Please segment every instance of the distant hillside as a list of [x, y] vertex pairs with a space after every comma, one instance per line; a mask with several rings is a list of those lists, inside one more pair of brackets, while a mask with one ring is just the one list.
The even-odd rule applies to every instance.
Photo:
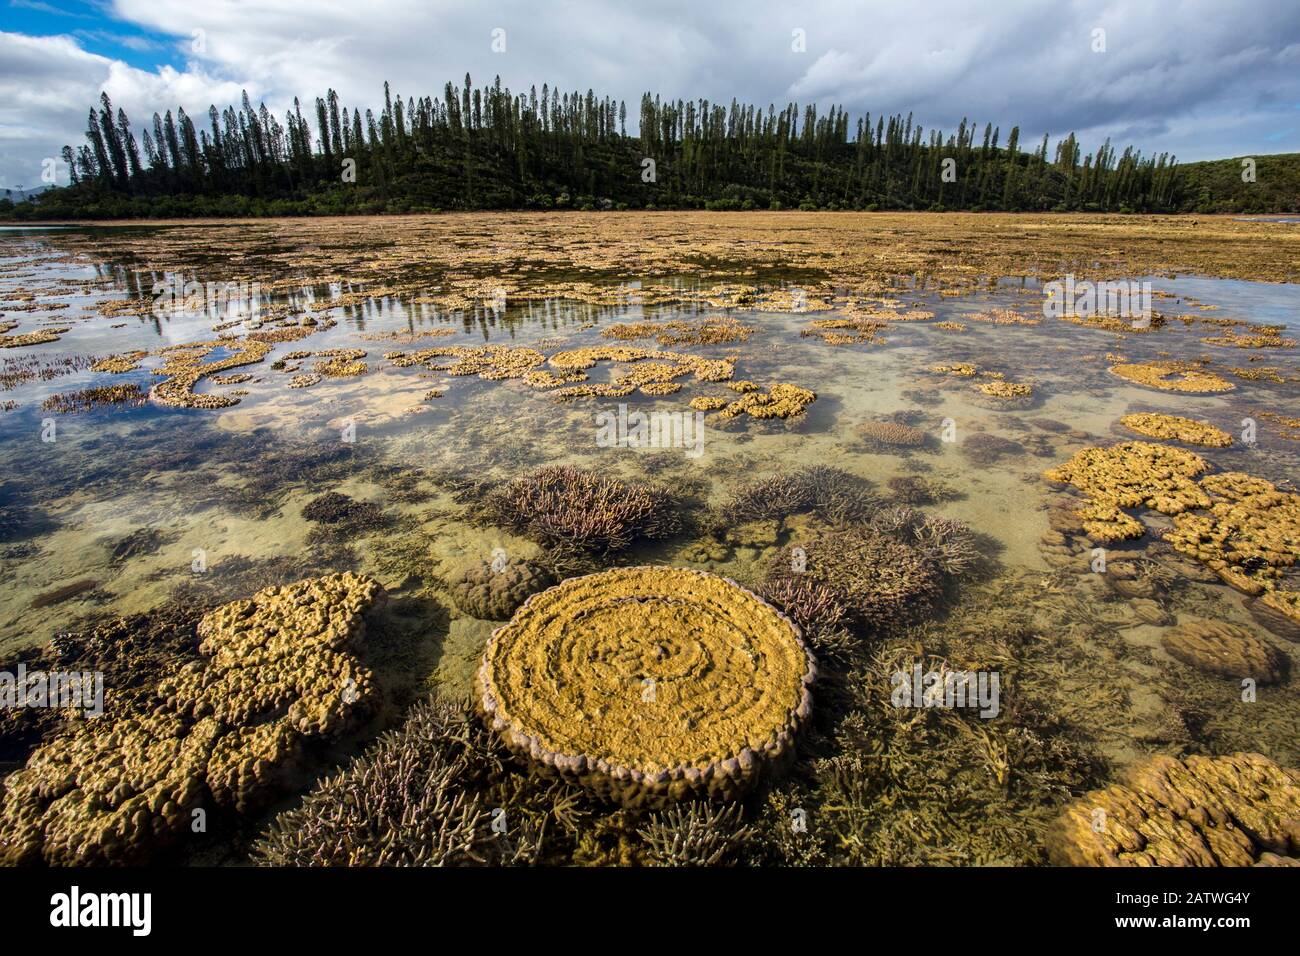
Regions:
[[1300, 213], [1300, 153], [1255, 155], [1255, 183], [1245, 182], [1242, 178], [1244, 157], [1183, 164], [1178, 165], [1178, 190], [1181, 210], [1204, 213], [1243, 213], [1247, 214]]

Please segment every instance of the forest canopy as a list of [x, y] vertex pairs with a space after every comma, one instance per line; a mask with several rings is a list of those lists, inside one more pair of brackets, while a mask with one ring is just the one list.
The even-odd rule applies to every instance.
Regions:
[[89, 112], [84, 144], [64, 146], [61, 157], [72, 183], [15, 205], [0, 199], [0, 214], [20, 219], [331, 214], [504, 209], [579, 209], [1109, 211], [1284, 211], [1297, 200], [1286, 188], [1256, 197], [1228, 173], [1200, 174], [1191, 190], [1172, 156], [1145, 156], [1130, 146], [1120, 152], [1108, 142], [1086, 154], [1072, 132], [1052, 144], [1047, 136], [1026, 149], [1019, 130], [962, 121], [954, 132], [926, 129], [910, 115], [852, 117], [840, 107], [776, 106], [641, 97], [636, 135], [629, 134], [627, 105], [608, 97], [536, 86], [518, 94], [496, 82], [476, 88], [467, 74], [461, 87], [447, 82], [442, 95], [404, 98], [385, 85], [382, 111], [343, 106], [334, 90], [278, 116], [244, 95], [240, 107], [212, 108], [197, 122], [181, 108], [152, 116], [139, 133], [105, 93]]

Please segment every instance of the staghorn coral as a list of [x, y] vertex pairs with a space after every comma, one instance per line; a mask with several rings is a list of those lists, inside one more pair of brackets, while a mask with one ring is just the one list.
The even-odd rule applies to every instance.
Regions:
[[1286, 675], [1285, 659], [1278, 651], [1245, 628], [1227, 622], [1197, 619], [1186, 621], [1162, 635], [1161, 642], [1166, 651], [1183, 663], [1208, 673], [1229, 678], [1252, 678], [1261, 686], [1279, 682]]
[[547, 570], [531, 562], [520, 560], [509, 561], [502, 566], [481, 559], [448, 580], [448, 585], [458, 609], [471, 616], [486, 620], [507, 620], [528, 597], [552, 583], [551, 575]]
[[799, 627], [805, 638], [817, 654], [819, 660], [826, 658], [843, 658], [858, 642], [849, 631], [852, 621], [852, 614], [837, 592], [828, 586], [802, 573], [773, 576], [759, 590], [760, 596], [779, 608]]
[[308, 794], [299, 807], [278, 815], [253, 847], [253, 862], [273, 866], [422, 866], [473, 865], [499, 861], [503, 838], [490, 827], [492, 809], [476, 785], [497, 768], [485, 730], [467, 705], [432, 698], [415, 703], [400, 727], [384, 734], [363, 754]]
[[793, 757], [794, 737], [811, 712], [810, 686], [817, 671], [795, 625], [763, 600], [731, 581], [706, 572], [666, 567], [619, 568], [568, 580], [527, 600], [510, 622], [492, 633], [478, 675], [479, 704], [489, 724], [511, 750], [547, 770], [627, 806], [658, 805], [696, 794], [731, 800], [754, 784], [764, 770], [781, 767]]
[[734, 493], [722, 510], [722, 516], [728, 523], [737, 524], [758, 520], [781, 520], [792, 514], [812, 511], [831, 521], [864, 521], [879, 509], [879, 501], [870, 492], [870, 485], [860, 477], [838, 468], [819, 465], [751, 482]]
[[373, 679], [352, 654], [364, 634], [363, 614], [384, 596], [375, 580], [346, 572], [264, 590], [251, 599], [233, 602], [204, 615], [196, 628], [200, 656], [159, 680], [155, 694], [97, 718], [77, 721], [39, 747], [23, 769], [8, 776], [0, 816], [0, 863], [31, 863], [42, 859], [54, 865], [141, 862], [189, 827], [192, 810], [209, 803], [246, 813], [276, 794], [307, 741], [337, 734], [375, 694]]
[[1167, 361], [1138, 364], [1118, 364], [1108, 368], [1111, 373], [1130, 382], [1159, 390], [1186, 393], [1215, 393], [1233, 390], [1236, 386], [1215, 373], [1207, 371], [1192, 363]]
[[1257, 595], [1272, 587], [1285, 569], [1294, 565], [1300, 552], [1300, 495], [1277, 490], [1271, 483], [1240, 472], [1227, 472], [1207, 477], [1200, 482], [1200, 489], [1211, 496], [1205, 503], [1209, 510], [1176, 515], [1173, 527], [1163, 536], [1176, 550], [1202, 562], [1230, 585], [1246, 593]]
[[1174, 440], [1205, 447], [1226, 447], [1232, 444], [1231, 436], [1216, 427], [1184, 417], [1153, 413], [1135, 413], [1123, 416], [1119, 422], [1125, 427], [1148, 436], [1168, 440]]
[[1208, 470], [1208, 464], [1194, 453], [1164, 445], [1132, 441], [1104, 448], [1086, 448], [1078, 452], [1067, 463], [1042, 473], [1048, 481], [1070, 484], [1084, 493], [1088, 503], [1076, 512], [1085, 531], [1095, 540], [1104, 542], [1141, 537], [1145, 530], [1143, 523], [1121, 509], [1147, 507], [1168, 515], [1179, 515], [1191, 508], [1209, 507], [1210, 499], [1193, 479]]
[[700, 867], [732, 864], [744, 845], [754, 835], [754, 827], [744, 824], [741, 808], [738, 804], [727, 804], [719, 807], [703, 801], [693, 801], [651, 813], [645, 826], [636, 831], [647, 844], [650, 859], [657, 865]]
[[890, 451], [923, 447], [927, 442], [928, 435], [922, 430], [900, 422], [884, 421], [868, 421], [857, 424], [854, 431], [863, 441], [876, 450]]
[[1051, 861], [1061, 866], [1251, 866], [1266, 862], [1265, 857], [1300, 858], [1300, 775], [1257, 753], [1239, 753], [1226, 756], [1153, 757], [1130, 769], [1122, 783], [1090, 792], [1071, 804], [1046, 832], [1046, 844]]
[[681, 527], [668, 491], [648, 486], [624, 484], [618, 480], [580, 469], [552, 465], [517, 479], [488, 496], [482, 509], [487, 520], [533, 538], [548, 547], [567, 545], [589, 552], [608, 553], [623, 550], [639, 539], [662, 539], [674, 536]]
[[879, 630], [914, 621], [929, 610], [940, 591], [940, 573], [930, 557], [915, 547], [870, 527], [849, 527], [824, 531], [799, 544], [803, 551], [803, 562], [796, 560], [792, 548], [783, 549], [770, 564], [766, 587], [785, 587], [781, 579], [804, 576], [828, 588], [851, 613], [856, 623], [868, 629]]
[[965, 522], [950, 518], [930, 515], [912, 527], [916, 548], [947, 576], [958, 577], [968, 573], [980, 566], [985, 560], [977, 545], [975, 534]]

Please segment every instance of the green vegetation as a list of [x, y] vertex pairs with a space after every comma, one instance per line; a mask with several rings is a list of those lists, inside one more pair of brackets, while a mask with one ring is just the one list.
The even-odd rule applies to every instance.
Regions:
[[1202, 213], [1241, 213], [1245, 214], [1300, 213], [1300, 153], [1252, 156], [1255, 162], [1254, 182], [1243, 181], [1245, 157], [1184, 164], [1179, 166], [1181, 210]]
[[138, 142], [127, 116], [104, 95], [89, 115], [85, 145], [62, 149], [72, 184], [15, 204], [0, 199], [0, 217], [18, 219], [308, 215], [486, 209], [845, 209], [1073, 211], [1272, 211], [1296, 209], [1296, 157], [1260, 157], [1258, 196], [1241, 182], [1236, 160], [1180, 167], [1166, 154], [1146, 158], [1130, 147], [1119, 153], [1108, 143], [1085, 156], [1073, 134], [1022, 152], [1018, 126], [1002, 141], [1000, 129], [963, 122], [955, 132], [925, 131], [910, 116], [850, 118], [839, 106], [820, 116], [816, 107], [725, 105], [642, 96], [638, 137], [628, 135], [626, 103], [543, 87], [516, 95], [499, 83], [475, 89], [467, 75], [463, 87], [446, 84], [443, 97], [403, 98], [386, 88], [382, 113], [342, 107], [333, 90], [305, 112], [297, 100], [281, 120], [244, 97], [240, 109], [210, 107], [204, 129], [182, 110], [154, 116]]

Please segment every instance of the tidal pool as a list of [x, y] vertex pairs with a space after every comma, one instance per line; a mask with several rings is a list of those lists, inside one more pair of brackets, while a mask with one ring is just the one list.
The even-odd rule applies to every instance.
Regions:
[[[965, 523], [982, 555], [979, 569], [951, 583], [929, 614], [860, 634], [823, 695], [824, 715], [790, 774], [749, 802], [752, 863], [1044, 863], [1044, 829], [1066, 803], [1148, 756], [1258, 752], [1287, 767], [1300, 763], [1300, 699], [1292, 673], [1300, 645], [1250, 612], [1250, 597], [1160, 538], [1176, 518], [1149, 507], [1128, 508], [1147, 528], [1141, 538], [1102, 541], [1070, 521], [1080, 495], [1042, 475], [1085, 449], [1159, 440], [1120, 424], [1132, 412], [1179, 416], [1218, 427], [1232, 439], [1225, 448], [1169, 442], [1202, 458], [1213, 472], [1244, 472], [1292, 494], [1300, 456], [1300, 377], [1294, 341], [1300, 297], [1294, 284], [1134, 271], [1154, 286], [1155, 326], [1045, 316], [1043, 282], [1057, 273], [979, 278], [960, 286], [906, 274], [889, 283], [838, 272], [706, 261], [597, 274], [576, 254], [567, 268], [498, 237], [495, 253], [432, 266], [388, 251], [380, 234], [349, 246], [345, 221], [330, 242], [290, 226], [239, 236], [234, 224], [109, 228], [0, 235], [0, 320], [13, 336], [49, 331], [53, 341], [0, 348], [0, 657], [31, 651], [62, 635], [171, 604], [200, 609], [338, 569], [374, 575], [393, 600], [372, 665], [388, 696], [381, 717], [318, 759], [315, 774], [357, 751], [423, 693], [467, 697], [493, 623], [462, 612], [448, 583], [471, 565], [497, 557], [553, 564], [556, 578], [615, 565], [661, 564], [709, 570], [755, 590], [825, 519], [805, 509], [749, 521], [728, 520], [728, 504], [756, 481], [827, 465], [862, 480], [879, 509], [905, 506]], [[679, 534], [606, 555], [553, 555], [544, 543], [484, 518], [483, 502], [495, 487], [556, 464], [668, 489], [683, 517]], [[1192, 621], [1231, 622], [1265, 644], [1282, 674], [1245, 700], [1240, 675], [1208, 672], [1169, 652], [1167, 634]], [[889, 713], [890, 676], [917, 666], [1000, 675], [997, 717]], [[667, 447], [610, 447], [601, 415], [679, 413], [691, 440]], [[763, 393], [782, 382], [817, 394], [804, 411], [785, 419], [693, 409], [692, 399], [740, 402], [745, 381]], [[1109, 371], [1113, 367], [1180, 362], [1220, 378], [1229, 390], [1193, 394], [1148, 387]], [[224, 407], [167, 407], [150, 390], [187, 372], [163, 366], [179, 355], [194, 376], [184, 396], [217, 396]], [[329, 492], [369, 505], [365, 521], [337, 526], [303, 511]], [[556, 398], [572, 385], [615, 386], [657, 362], [673, 367], [625, 394]], [[793, 845], [780, 828], [794, 807], [821, 821], [815, 844]], [[583, 378], [541, 383], [528, 373], [573, 371], [553, 358], [587, 348]], [[574, 837], [553, 852], [567, 862], [611, 862]], [[212, 373], [202, 367], [239, 354], [254, 340], [266, 354]], [[1295, 592], [1294, 553], [1267, 587]], [[730, 376], [691, 374], [702, 359], [730, 365]], [[1115, 587], [1105, 565], [1129, 562], [1129, 583]], [[504, 353], [460, 352], [502, 346], [521, 368], [502, 373]], [[998, 382], [1029, 387], [1029, 394], [997, 397]], [[244, 849], [222, 846], [219, 859], [241, 859]]]

